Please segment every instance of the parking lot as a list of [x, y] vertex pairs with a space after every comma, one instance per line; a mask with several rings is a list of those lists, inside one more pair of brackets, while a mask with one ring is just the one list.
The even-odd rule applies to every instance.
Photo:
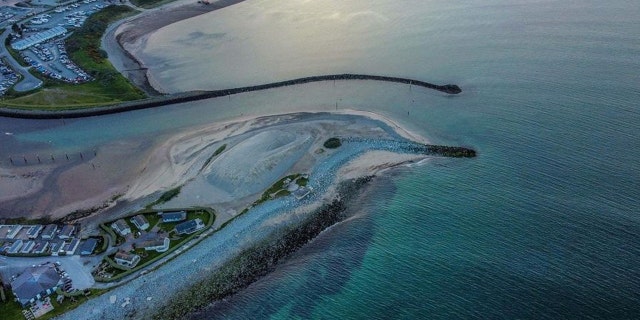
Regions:
[[34, 45], [25, 50], [21, 51], [21, 55], [25, 61], [31, 65], [36, 71], [48, 77], [70, 83], [81, 83], [91, 80], [90, 76], [69, 59], [62, 39], [53, 39], [46, 42]]
[[19, 75], [12, 68], [4, 59], [0, 59], [0, 95], [4, 95], [8, 89], [12, 87], [19, 79]]
[[[78, 67], [68, 56], [63, 40], [83, 24], [90, 15], [111, 4], [110, 1], [100, 0], [83, 0], [77, 2], [50, 8], [49, 11], [43, 8], [27, 9], [4, 6], [0, 8], [0, 24], [10, 31], [15, 28], [14, 24], [20, 28], [16, 34], [22, 35], [11, 42], [12, 46], [18, 51], [22, 58], [30, 67], [30, 71], [38, 73], [50, 78], [70, 83], [78, 84], [92, 80], [91, 76], [85, 71]], [[9, 88], [13, 87], [19, 91], [30, 90], [38, 87], [42, 82], [29, 74], [8, 56], [0, 65], [0, 95], [4, 95]], [[21, 77], [18, 73], [23, 73], [28, 79], [20, 81]], [[14, 46], [18, 42], [23, 42], [18, 46]]]

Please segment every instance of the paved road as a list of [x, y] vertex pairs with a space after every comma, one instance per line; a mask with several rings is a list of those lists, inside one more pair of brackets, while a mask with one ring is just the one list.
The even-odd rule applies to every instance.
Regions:
[[[14, 88], [16, 91], [21, 92], [29, 91], [40, 87], [43, 83], [42, 81], [34, 76], [28, 72], [28, 68], [22, 66], [3, 48], [0, 56], [4, 57], [9, 63], [14, 70], [22, 75], [22, 80], [15, 85]], [[4, 44], [6, 39], [9, 35], [12, 29], [8, 28], [0, 36], [0, 43]]]

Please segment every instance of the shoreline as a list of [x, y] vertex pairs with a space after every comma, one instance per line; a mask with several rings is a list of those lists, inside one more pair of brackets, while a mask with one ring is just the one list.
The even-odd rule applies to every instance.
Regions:
[[102, 42], [103, 48], [108, 54], [109, 59], [117, 70], [137, 86], [152, 96], [163, 95], [163, 91], [157, 83], [153, 83], [146, 68], [141, 61], [137, 59], [132, 51], [138, 50], [144, 46], [148, 37], [155, 31], [171, 24], [230, 6], [245, 1], [243, 0], [219, 0], [206, 5], [198, 4], [193, 1], [178, 1], [169, 3], [160, 7], [144, 10], [139, 14], [114, 23], [103, 36]]

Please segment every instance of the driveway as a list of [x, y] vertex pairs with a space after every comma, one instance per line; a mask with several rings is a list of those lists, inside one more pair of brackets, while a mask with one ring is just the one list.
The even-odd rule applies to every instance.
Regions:
[[[40, 87], [43, 83], [42, 81], [34, 76], [28, 72], [28, 68], [22, 66], [5, 50], [7, 49], [3, 47], [1, 56], [5, 58], [9, 63], [14, 70], [22, 75], [22, 80], [15, 85], [14, 88], [16, 91], [21, 92], [29, 91]], [[10, 35], [11, 29], [9, 28], [0, 35], [0, 40], [4, 45], [5, 39]]]

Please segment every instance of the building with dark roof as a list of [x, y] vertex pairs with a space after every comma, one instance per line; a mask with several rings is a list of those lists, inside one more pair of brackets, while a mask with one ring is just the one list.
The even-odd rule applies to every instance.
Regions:
[[158, 252], [164, 252], [168, 250], [170, 242], [170, 240], [167, 236], [163, 238], [159, 238], [148, 240], [142, 243], [142, 247], [147, 251], [154, 250]]
[[50, 239], [54, 238], [54, 236], [57, 230], [57, 225], [53, 224], [48, 224], [44, 229], [41, 234], [42, 239]]
[[191, 220], [178, 224], [175, 228], [177, 233], [181, 235], [182, 234], [190, 234], [195, 232], [203, 228], [204, 226], [202, 220], [198, 218], [198, 219]]
[[92, 254], [95, 249], [97, 245], [97, 239], [93, 238], [88, 238], [80, 247], [80, 255], [88, 255]]
[[22, 226], [20, 225], [9, 225], [9, 230], [6, 236], [9, 239], [13, 239], [19, 232], [22, 228]]
[[56, 270], [54, 264], [48, 263], [43, 265], [28, 268], [14, 279], [11, 283], [12, 290], [17, 299], [21, 304], [23, 306], [42, 298], [52, 293], [56, 290], [61, 278], [60, 274]]
[[147, 219], [141, 214], [139, 214], [131, 218], [131, 222], [139, 229], [142, 230], [147, 230], [145, 229], [149, 228], [149, 223]]
[[41, 254], [45, 253], [49, 246], [49, 242], [45, 241], [37, 241], [32, 251], [32, 253], [37, 254]]
[[23, 244], [23, 241], [21, 240], [16, 240], [7, 251], [8, 254], [13, 254], [18, 253]]
[[61, 250], [62, 251], [64, 251], [66, 255], [73, 255], [80, 243], [80, 240], [76, 238], [72, 238], [70, 242], [64, 244]]
[[31, 240], [30, 240], [23, 244], [23, 245], [20, 251], [20, 253], [30, 253], [32, 249], [33, 249], [35, 245], [35, 241]]
[[129, 226], [124, 219], [119, 219], [112, 223], [111, 226], [112, 228], [121, 235], [124, 236], [131, 233], [131, 230]]
[[63, 245], [64, 245], [64, 241], [58, 240], [56, 241], [52, 241], [50, 244], [51, 251], [51, 255], [56, 256], [58, 256], [59, 252], [60, 252]]
[[186, 211], [179, 211], [175, 212], [166, 212], [162, 214], [162, 222], [164, 223], [177, 222], [186, 220], [186, 215], [187, 217]]
[[140, 256], [136, 254], [132, 254], [120, 251], [116, 253], [114, 257], [114, 261], [118, 264], [129, 268], [133, 268], [137, 265], [140, 260]]
[[37, 237], [42, 229], [45, 227], [41, 225], [34, 225], [30, 227], [27, 233], [29, 239], [33, 239]]
[[64, 225], [60, 232], [59, 231], [58, 237], [61, 239], [66, 239], [70, 238], [75, 230], [75, 226], [73, 225]]

